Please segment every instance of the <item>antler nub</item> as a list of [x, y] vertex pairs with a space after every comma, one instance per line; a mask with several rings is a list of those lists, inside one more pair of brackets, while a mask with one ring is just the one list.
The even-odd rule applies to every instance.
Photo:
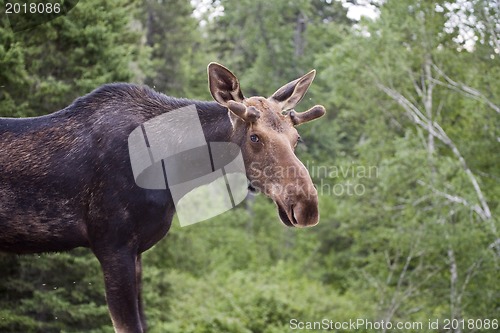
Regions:
[[254, 107], [253, 106], [247, 107], [242, 103], [234, 101], [229, 101], [227, 104], [228, 109], [236, 115], [246, 122], [253, 122], [257, 121], [260, 117], [260, 112]]
[[326, 112], [325, 108], [321, 105], [317, 105], [306, 111], [301, 113], [297, 113], [296, 111], [290, 111], [289, 114], [293, 124], [296, 126], [315, 119], [319, 118], [325, 114]]

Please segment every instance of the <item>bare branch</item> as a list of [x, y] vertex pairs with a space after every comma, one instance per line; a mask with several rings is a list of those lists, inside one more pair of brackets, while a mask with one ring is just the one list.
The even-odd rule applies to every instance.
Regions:
[[433, 67], [436, 72], [445, 79], [446, 83], [439, 80], [433, 78], [432, 81], [436, 84], [442, 85], [460, 93], [461, 93], [478, 101], [486, 103], [487, 105], [498, 113], [500, 113], [500, 107], [495, 104], [489, 100], [486, 96], [479, 91], [464, 84], [460, 82], [456, 82], [446, 75], [437, 65], [433, 64]]
[[[450, 245], [447, 252], [450, 266], [449, 268], [450, 274], [450, 295], [451, 317], [453, 319], [461, 319], [461, 304], [460, 300], [457, 295], [458, 273], [458, 269], [456, 260], [453, 248]], [[460, 333], [462, 332], [461, 327], [456, 327], [458, 328], [453, 332]]]
[[[481, 207], [480, 210], [475, 210], [480, 216], [484, 220], [492, 219], [491, 212], [488, 204], [483, 194], [475, 175], [473, 174], [459, 150], [452, 140], [448, 136], [442, 127], [438, 123], [431, 120], [422, 113], [417, 106], [412, 103], [405, 97], [398, 92], [390, 88], [379, 83], [377, 86], [404, 108], [410, 118], [418, 125], [427, 131], [442, 142], [449, 147], [458, 160], [469, 179], [472, 184]], [[493, 234], [497, 235], [495, 225], [491, 222]]]
[[[428, 128], [427, 119], [419, 109], [405, 97], [396, 91], [385, 86], [381, 84], [377, 84], [378, 87], [397, 102], [399, 104], [407, 111], [407, 113], [414, 122], [426, 130]], [[437, 133], [432, 133], [436, 136], [440, 135]]]
[[465, 199], [461, 197], [456, 195], [452, 195], [439, 190], [427, 184], [421, 180], [417, 180], [417, 183], [428, 188], [435, 194], [439, 196], [443, 197], [452, 202], [460, 204], [466, 207], [471, 209], [475, 212], [484, 220], [486, 220], [486, 217], [482, 209], [479, 205], [475, 204], [472, 204]]
[[500, 248], [500, 238], [497, 238], [495, 241], [488, 246], [489, 249]]
[[417, 81], [415, 77], [414, 76], [414, 72], [409, 69], [408, 68], [408, 73], [409, 75], [414, 88], [417, 93], [418, 96], [421, 97], [423, 96], [423, 94], [422, 90], [417, 83]]
[[424, 65], [424, 69], [426, 84], [426, 93], [423, 97], [423, 103], [425, 111], [428, 121], [428, 138], [427, 142], [428, 154], [429, 162], [432, 163], [432, 157], [435, 151], [434, 136], [429, 128], [432, 127], [431, 123], [433, 120], [433, 90], [435, 85], [432, 81], [432, 71], [431, 67], [432, 65], [432, 61], [427, 53]]
[[481, 257], [480, 259], [472, 263], [468, 269], [466, 274], [465, 279], [461, 287], [460, 293], [457, 296], [457, 301], [461, 303], [462, 298], [465, 293], [466, 289], [472, 278], [477, 272], [478, 269], [481, 265], [483, 260]]

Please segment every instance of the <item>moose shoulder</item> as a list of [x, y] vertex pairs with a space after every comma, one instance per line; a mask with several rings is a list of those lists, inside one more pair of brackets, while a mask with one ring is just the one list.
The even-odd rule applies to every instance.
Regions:
[[[105, 85], [78, 99], [65, 109], [46, 116], [22, 119], [0, 118], [0, 252], [29, 253], [67, 250], [81, 246], [90, 248], [99, 260], [104, 274], [107, 303], [116, 332], [146, 332], [146, 326], [140, 295], [141, 265], [140, 254], [162, 239], [169, 229], [176, 209], [169, 190], [149, 190], [138, 187], [135, 183], [130, 163], [127, 141], [131, 132], [145, 122], [161, 114], [190, 105], [195, 104], [206, 141], [226, 141], [236, 143], [241, 150], [251, 188], [262, 192], [276, 203], [280, 219], [287, 226], [314, 226], [319, 220], [317, 193], [306, 169], [294, 154], [294, 148], [299, 138], [295, 126], [322, 116], [326, 112], [322, 106], [316, 106], [306, 112], [298, 113], [292, 110], [305, 94], [315, 75], [313, 71], [279, 89], [270, 97], [244, 97], [237, 79], [228, 69], [212, 62], [208, 68], [210, 90], [216, 102], [206, 102], [172, 98], [156, 92], [147, 87], [128, 84], [113, 84]], [[186, 128], [177, 128], [163, 135], [178, 141]], [[280, 168], [293, 168], [294, 172], [280, 173]]]

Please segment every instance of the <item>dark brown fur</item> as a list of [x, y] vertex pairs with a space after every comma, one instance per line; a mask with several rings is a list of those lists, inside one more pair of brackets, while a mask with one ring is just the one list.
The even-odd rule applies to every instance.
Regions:
[[[214, 102], [197, 102], [166, 97], [148, 88], [124, 84], [113, 84], [104, 86], [77, 100], [65, 109], [50, 115], [28, 119], [0, 119], [0, 250], [18, 253], [27, 253], [68, 250], [80, 246], [90, 247], [101, 262], [106, 282], [107, 298], [110, 307], [120, 307], [120, 313], [114, 321], [117, 330], [127, 332], [142, 332], [137, 302], [126, 302], [124, 298], [131, 297], [138, 298], [138, 291], [129, 294], [125, 291], [136, 289], [129, 284], [137, 279], [127, 275], [140, 273], [140, 263], [137, 256], [160, 240], [168, 231], [174, 211], [172, 200], [168, 191], [143, 190], [135, 185], [128, 155], [127, 139], [132, 130], [154, 116], [185, 105], [196, 103], [206, 136], [214, 140], [227, 140], [232, 128], [225, 109]], [[136, 268], [128, 274], [126, 261], [131, 261]], [[112, 278], [121, 275], [123, 280]], [[121, 293], [112, 292], [117, 288]]]

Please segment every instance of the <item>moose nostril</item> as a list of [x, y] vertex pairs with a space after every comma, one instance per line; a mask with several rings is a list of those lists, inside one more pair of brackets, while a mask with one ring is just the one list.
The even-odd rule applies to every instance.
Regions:
[[302, 201], [293, 205], [292, 215], [292, 219], [295, 224], [303, 226], [312, 226], [317, 224], [319, 220], [319, 214], [318, 209], [317, 202], [313, 201]]
[[296, 225], [297, 223], [298, 225], [298, 220], [295, 213], [295, 209], [293, 208], [297, 207], [295, 205], [291, 205], [290, 208], [291, 213], [291, 217], [292, 223]]

